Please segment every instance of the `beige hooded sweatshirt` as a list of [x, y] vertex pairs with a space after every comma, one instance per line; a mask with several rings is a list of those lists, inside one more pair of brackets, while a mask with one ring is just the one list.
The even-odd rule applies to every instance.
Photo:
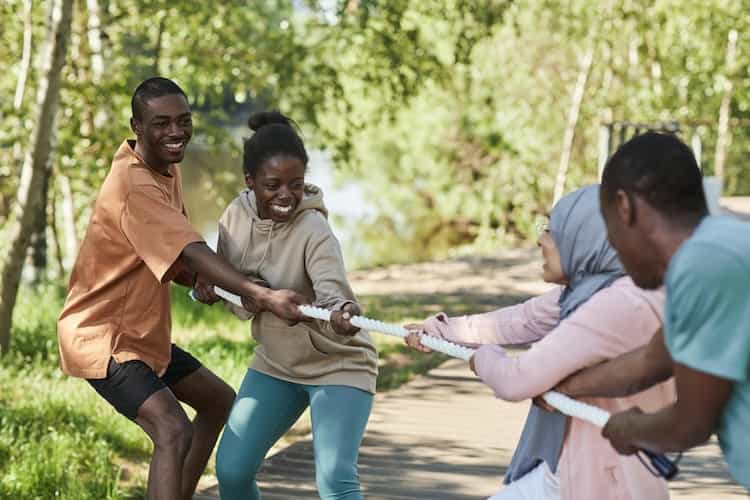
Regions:
[[[329, 227], [322, 191], [315, 186], [306, 183], [303, 199], [288, 222], [280, 223], [260, 218], [254, 193], [250, 190], [243, 191], [225, 211], [219, 223], [218, 253], [227, 259], [238, 270], [252, 279], [263, 280], [274, 289], [293, 289], [308, 298], [313, 305], [331, 310], [341, 309], [347, 302], [357, 302], [347, 280], [340, 244]], [[361, 330], [354, 336], [337, 335], [330, 323], [316, 320], [291, 326], [268, 311], [254, 316], [243, 308], [227, 304], [228, 308], [241, 319], [252, 319], [252, 334], [258, 344], [251, 368], [268, 375], [291, 382], [312, 385], [345, 385], [374, 393], [377, 374], [377, 353], [369, 333]]]

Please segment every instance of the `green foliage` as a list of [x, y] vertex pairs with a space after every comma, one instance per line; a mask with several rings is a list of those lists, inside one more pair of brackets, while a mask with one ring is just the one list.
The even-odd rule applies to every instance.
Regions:
[[0, 498], [62, 498], [81, 499], [120, 498], [121, 488], [119, 481], [120, 469], [115, 460], [116, 456], [128, 457], [132, 460], [144, 460], [148, 455], [147, 441], [132, 428], [126, 428], [118, 415], [114, 414], [84, 382], [61, 378], [56, 368], [40, 362], [33, 362], [19, 366], [0, 366], [0, 375], [7, 385], [0, 397]]
[[[102, 50], [96, 52], [91, 38], [97, 32], [91, 28], [97, 25], [87, 2], [76, 2], [69, 60], [65, 67], [53, 165], [54, 175], [68, 175], [72, 184], [78, 235], [83, 234], [90, 215], [91, 203], [109, 168], [114, 151], [125, 138], [130, 137], [130, 97], [136, 85], [147, 77], [163, 74], [177, 81], [185, 90], [194, 106], [196, 128], [202, 136], [196, 140], [209, 150], [227, 147], [229, 135], [221, 125], [246, 101], [262, 102], [268, 89], [278, 85], [278, 78], [294, 60], [293, 29], [280, 29], [281, 22], [292, 17], [292, 1], [270, 0], [255, 2], [250, 9], [245, 2], [202, 3], [130, 0], [99, 1], [98, 23]], [[42, 56], [43, 38], [48, 2], [33, 2], [33, 63], [22, 108], [13, 109], [13, 99], [5, 99], [0, 105], [0, 196], [0, 225], [8, 217], [18, 181], [19, 167], [31, 129], [29, 117], [34, 106], [38, 60]], [[0, 75], [0, 88], [7, 97], [14, 94], [21, 61], [23, 1], [12, 0], [0, 6], [0, 59], [9, 70]], [[99, 70], [94, 63], [97, 56], [102, 56], [103, 68]], [[51, 198], [59, 186], [52, 179]]]
[[[63, 498], [80, 500], [109, 499], [120, 498], [117, 486], [117, 470], [112, 465], [106, 443], [99, 441], [92, 441], [92, 436], [63, 434], [54, 431], [40, 437], [41, 441], [31, 441], [25, 436], [15, 436], [23, 444], [12, 449], [9, 458], [11, 464], [0, 483], [0, 498]], [[19, 460], [18, 456], [38, 456], [45, 457], [44, 461], [30, 460]]]
[[27, 288], [22, 288], [18, 296], [14, 314], [12, 342], [9, 356], [13, 357], [15, 363], [24, 364], [35, 363], [33, 364], [56, 366], [59, 362], [59, 354], [56, 333], [56, 322], [64, 301], [66, 289], [60, 285], [53, 283], [47, 283], [39, 286], [34, 292]]
[[110, 431], [102, 433], [85, 413], [78, 412], [63, 400], [42, 400], [27, 397], [21, 404], [0, 400], [0, 469], [2, 473], [0, 480], [0, 498], [41, 498], [102, 499], [118, 498], [118, 467], [112, 463], [112, 443], [107, 437]]
[[[750, 194], [750, 179], [742, 174], [750, 149], [748, 117], [750, 89], [747, 4], [744, 0], [591, 2], [587, 0], [424, 0], [342, 0], [334, 2], [263, 0], [248, 9], [245, 2], [204, 3], [120, 0], [99, 2], [104, 72], [97, 74], [89, 24], [93, 14], [84, 2], [77, 2], [70, 61], [65, 70], [54, 172], [71, 177], [78, 232], [83, 234], [92, 202], [118, 143], [129, 134], [129, 97], [136, 83], [158, 72], [176, 79], [187, 91], [195, 108], [200, 154], [230, 148], [226, 120], [239, 121], [251, 106], [279, 106], [305, 127], [307, 142], [330, 151], [343, 180], [358, 180], [380, 212], [361, 227], [370, 263], [433, 258], [456, 252], [491, 250], [494, 246], [533, 238], [533, 220], [548, 210], [568, 111], [582, 52], [594, 48], [594, 59], [576, 129], [567, 189], [596, 180], [599, 125], [612, 120], [647, 122], [678, 119], [687, 142], [696, 134], [703, 140], [703, 165], [712, 173], [718, 111], [727, 78], [735, 83], [731, 114], [736, 119], [725, 177], [726, 194]], [[28, 137], [47, 2], [33, 2], [34, 62], [21, 109], [13, 109], [10, 99], [0, 104], [0, 144], [11, 147], [0, 148], [0, 222], [6, 217], [18, 182], [18, 162]], [[21, 61], [22, 31], [22, 0], [3, 3], [0, 58], [10, 70], [0, 76], [0, 90], [13, 95]], [[734, 28], [740, 33], [735, 68], [725, 68], [727, 33]], [[208, 195], [222, 193], [226, 178], [200, 179]]]
[[11, 351], [3, 357], [0, 367], [0, 378], [5, 382], [0, 397], [0, 498], [30, 498], [119, 499], [132, 485], [121, 482], [120, 460], [145, 461], [151, 453], [148, 439], [136, 426], [128, 424], [82, 380], [64, 376], [60, 370], [56, 327], [56, 323], [64, 298], [64, 289], [61, 285], [48, 284], [34, 289], [22, 287], [14, 314], [14, 326]]
[[214, 328], [218, 326], [224, 326], [233, 316], [220, 304], [215, 304], [211, 306], [207, 306], [199, 302], [195, 301], [190, 297], [188, 288], [176, 285], [173, 285], [171, 289], [171, 297], [172, 307], [171, 311], [173, 324], [175, 329]]
[[[125, 462], [145, 463], [151, 454], [150, 442], [143, 432], [114, 411], [85, 381], [64, 376], [60, 369], [55, 325], [64, 297], [64, 288], [50, 284], [36, 289], [22, 287], [15, 312], [12, 351], [1, 360], [0, 377], [4, 382], [0, 397], [0, 498], [118, 499], [137, 497], [145, 478], [140, 476], [123, 479], [121, 464]], [[177, 341], [236, 387], [252, 357], [253, 343], [220, 337], [217, 331], [231, 335], [236, 324], [224, 311], [189, 303], [184, 288], [175, 287], [175, 334]]]
[[[703, 140], [703, 166], [711, 174], [719, 110], [725, 78], [732, 78], [735, 88], [731, 114], [744, 125], [732, 127], [733, 141], [729, 153], [725, 194], [750, 194], [750, 177], [743, 175], [748, 153], [748, 50], [746, 1], [679, 2], [675, 0], [593, 3], [589, 1], [526, 0], [514, 2], [411, 2], [387, 0], [380, 2], [342, 2], [334, 38], [349, 41], [335, 46], [336, 59], [329, 62], [338, 74], [346, 105], [339, 100], [317, 99], [316, 134], [335, 155], [342, 177], [361, 180], [380, 212], [360, 230], [368, 243], [371, 264], [439, 257], [453, 252], [489, 250], [499, 244], [534, 238], [533, 222], [537, 215], [548, 211], [572, 92], [583, 52], [593, 46], [594, 60], [576, 130], [566, 187], [570, 189], [596, 180], [600, 124], [615, 120], [649, 123], [665, 120], [679, 120], [684, 141], [696, 134]], [[735, 69], [725, 68], [727, 34], [732, 28], [740, 33]], [[320, 51], [335, 53], [324, 45]]]

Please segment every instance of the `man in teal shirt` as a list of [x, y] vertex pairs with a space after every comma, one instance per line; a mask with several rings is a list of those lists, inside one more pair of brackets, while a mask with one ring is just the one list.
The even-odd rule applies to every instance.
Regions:
[[[673, 256], [665, 277], [666, 296], [664, 329], [666, 346], [673, 361], [718, 379], [721, 386], [732, 385], [731, 391], [721, 411], [716, 430], [732, 475], [750, 490], [750, 451], [747, 446], [750, 430], [750, 226], [729, 217], [710, 217], [704, 219], [692, 235]], [[700, 394], [713, 389], [708, 386], [698, 386], [695, 390]], [[720, 394], [727, 389], [722, 386]]]
[[647, 346], [579, 373], [563, 383], [560, 390], [574, 397], [589, 396], [616, 397], [634, 393], [674, 376], [677, 392], [675, 403], [655, 413], [645, 414], [637, 408], [613, 415], [603, 430], [603, 434], [620, 453], [631, 454], [640, 448], [657, 452], [680, 451], [704, 442], [716, 431], [732, 475], [750, 491], [750, 448], [747, 444], [750, 433], [750, 225], [727, 216], [708, 216], [700, 172], [690, 149], [673, 136], [647, 132], [622, 145], [606, 164], [601, 186], [602, 208], [610, 241], [636, 284], [649, 290], [665, 285], [666, 296], [664, 329]]

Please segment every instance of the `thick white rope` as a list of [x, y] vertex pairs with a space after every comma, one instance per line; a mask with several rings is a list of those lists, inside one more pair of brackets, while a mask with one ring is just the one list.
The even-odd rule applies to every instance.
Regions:
[[[599, 427], [603, 427], [610, 417], [609, 413], [597, 407], [575, 400], [556, 391], [548, 391], [541, 396], [549, 405], [566, 415], [585, 420]], [[421, 334], [420, 342], [431, 349], [451, 356], [468, 361], [476, 350], [449, 342], [443, 339]], [[375, 331], [389, 335], [404, 338], [412, 332], [399, 325], [390, 324], [360, 316], [354, 316], [348, 320], [353, 325], [368, 331]], [[311, 306], [303, 305], [298, 307], [305, 316], [330, 322], [331, 311]], [[239, 296], [215, 286], [214, 291], [220, 297], [238, 306], [243, 307]], [[191, 290], [191, 297], [194, 297]]]
[[[473, 349], [462, 346], [437, 338], [425, 335], [421, 335], [420, 341], [426, 346], [436, 351], [461, 359], [468, 361], [474, 353]], [[393, 324], [389, 324], [372, 319], [360, 316], [354, 316], [348, 320], [353, 325], [359, 328], [370, 331], [375, 331], [396, 337], [405, 338], [410, 332], [401, 326]], [[330, 321], [331, 311], [316, 307], [306, 305], [302, 305], [298, 307], [302, 313], [308, 317], [325, 321]], [[218, 287], [214, 287], [215, 293], [220, 297], [236, 305], [242, 307], [241, 297]]]
[[[468, 361], [474, 353], [474, 350], [469, 348], [452, 343], [442, 339], [425, 335], [420, 335], [420, 342], [427, 347], [450, 356]], [[353, 316], [348, 320], [352, 325], [370, 331], [375, 331], [389, 335], [404, 338], [410, 334], [410, 331], [399, 325], [385, 323], [380, 321], [360, 316]], [[330, 321], [330, 316], [331, 312], [325, 309], [304, 305], [299, 307], [300, 311], [305, 315], [309, 317], [326, 321]]]
[[557, 391], [549, 391], [541, 395], [545, 402], [559, 411], [566, 415], [584, 420], [596, 426], [601, 427], [605, 426], [610, 417], [610, 413], [595, 406], [584, 403], [571, 398]]

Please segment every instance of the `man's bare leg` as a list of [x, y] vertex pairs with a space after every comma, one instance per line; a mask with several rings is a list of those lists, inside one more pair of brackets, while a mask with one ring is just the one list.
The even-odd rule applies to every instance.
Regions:
[[139, 408], [136, 423], [141, 426], [151, 439], [154, 445], [153, 453], [149, 471], [147, 496], [149, 500], [180, 500], [181, 496], [181, 487], [184, 463], [193, 439], [193, 427], [177, 399], [170, 389], [163, 388], [150, 396]]
[[172, 389], [177, 398], [194, 408], [197, 413], [192, 423], [193, 430], [191, 445], [183, 466], [181, 489], [183, 500], [191, 500], [198, 482], [204, 470], [221, 431], [228, 417], [235, 398], [235, 392], [231, 387], [205, 367], [201, 367], [175, 384]]

